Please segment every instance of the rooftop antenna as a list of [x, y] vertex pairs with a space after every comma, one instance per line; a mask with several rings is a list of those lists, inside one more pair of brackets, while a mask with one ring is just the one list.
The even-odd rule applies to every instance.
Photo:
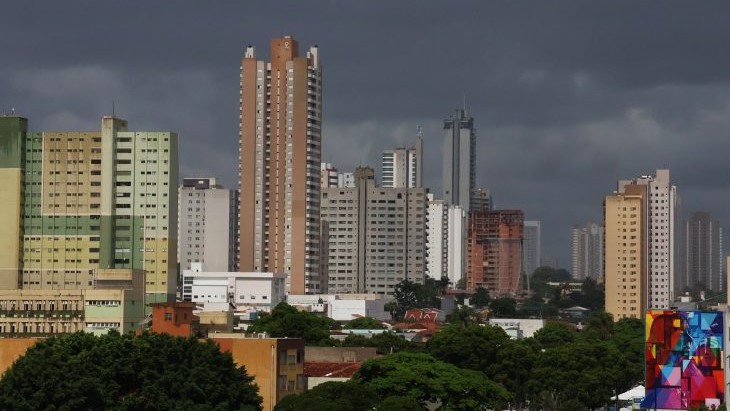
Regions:
[[464, 115], [466, 115], [466, 96], [464, 93], [463, 98], [463, 107]]
[[112, 99], [112, 118], [115, 118], [115, 103]]

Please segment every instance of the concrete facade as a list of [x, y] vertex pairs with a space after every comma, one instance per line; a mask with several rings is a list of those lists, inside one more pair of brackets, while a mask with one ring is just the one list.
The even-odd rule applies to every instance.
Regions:
[[383, 321], [390, 320], [390, 315], [384, 308], [386, 300], [383, 295], [377, 294], [324, 294], [320, 295], [290, 295], [287, 299], [287, 303], [309, 312], [323, 313], [328, 317], [337, 321], [349, 321], [359, 317], [371, 317]]
[[178, 257], [180, 265], [180, 270], [190, 269], [193, 262], [204, 263], [207, 268], [212, 271], [235, 271], [237, 262], [236, 248], [238, 223], [237, 222], [238, 197], [236, 191], [226, 189], [217, 183], [216, 178], [184, 178], [179, 190], [179, 202]]
[[326, 163], [322, 162], [320, 170], [321, 174], [321, 187], [324, 188], [334, 187], [338, 187], [338, 174], [337, 169], [334, 165], [330, 163]]
[[591, 278], [598, 281], [603, 281], [604, 275], [603, 269], [604, 237], [604, 227], [599, 224], [589, 222], [584, 226], [574, 226], [572, 233], [572, 277], [578, 280], [583, 280], [587, 278]]
[[114, 269], [96, 271], [94, 277], [97, 287], [90, 289], [66, 290], [35, 289], [0, 290], [0, 336], [41, 336], [82, 331], [97, 334], [113, 329], [125, 333], [143, 328], [145, 324], [144, 287], [144, 273], [140, 270]]
[[725, 288], [727, 279], [725, 274], [724, 257], [723, 231], [718, 220], [713, 220], [711, 214], [706, 212], [695, 212], [690, 219], [683, 220], [679, 226], [678, 233], [678, 249], [675, 287], [676, 295], [680, 295], [685, 291], [700, 289], [722, 292]]
[[194, 264], [192, 270], [183, 270], [183, 289], [182, 296], [183, 300], [203, 304], [205, 310], [207, 305], [219, 305], [223, 303], [227, 306], [233, 305], [238, 309], [250, 309], [269, 312], [279, 303], [285, 300], [285, 274], [281, 273], [247, 272], [222, 272], [204, 271], [200, 264]]
[[522, 270], [528, 277], [532, 275], [535, 270], [541, 265], [541, 221], [529, 220], [524, 221], [523, 242], [523, 251]]
[[675, 283], [676, 226], [678, 222], [676, 213], [677, 199], [677, 190], [670, 180], [670, 173], [668, 169], [658, 169], [655, 176], [643, 176], [628, 180], [622, 180], [618, 182], [618, 193], [628, 193], [630, 188], [644, 191], [645, 195], [643, 205], [646, 217], [644, 221], [646, 228], [648, 280], [647, 286], [648, 296], [647, 302], [649, 309], [668, 309], [670, 302], [674, 300]]
[[605, 292], [606, 312], [611, 313], [616, 321], [622, 318], [635, 318], [642, 319], [647, 307], [647, 287], [648, 277], [646, 227], [647, 210], [644, 205], [648, 193], [640, 187], [628, 187], [623, 194], [616, 193], [605, 197], [604, 202], [604, 224], [605, 230], [604, 253]]
[[429, 277], [438, 280], [443, 276], [447, 275], [448, 249], [444, 246], [447, 242], [447, 218], [443, 200], [435, 200], [432, 193], [427, 194], [428, 202], [427, 248], [426, 263], [426, 272]]
[[419, 131], [414, 147], [408, 148], [402, 147], [390, 150], [385, 150], [382, 155], [382, 187], [388, 187], [413, 188], [422, 187], [422, 138]]
[[456, 110], [455, 115], [444, 122], [443, 171], [443, 198], [446, 205], [457, 205], [462, 207], [467, 213], [470, 209], [470, 200], [475, 186], [476, 150], [476, 137], [473, 118], [467, 116], [464, 110]]
[[[0, 160], [0, 172], [8, 182], [0, 192], [0, 203], [7, 212], [3, 214], [0, 287], [7, 289], [38, 290], [74, 290], [96, 289], [100, 271], [116, 269], [144, 271], [145, 302], [166, 301], [174, 296], [177, 286], [177, 212], [178, 142], [176, 133], [127, 131], [127, 121], [111, 117], [102, 118], [100, 131], [29, 132], [26, 119], [18, 117], [0, 117], [0, 142], [8, 147]], [[22, 180], [13, 180], [13, 173], [23, 176]]]
[[320, 220], [322, 96], [322, 73], [317, 47], [311, 47], [305, 56], [299, 56], [299, 44], [290, 36], [271, 40], [270, 62], [257, 60], [254, 47], [247, 47], [241, 63], [240, 102], [240, 225], [239, 270], [247, 272], [283, 272], [287, 274], [287, 288], [293, 294], [317, 293], [323, 288], [320, 273]]
[[321, 207], [322, 217], [329, 225], [328, 269], [329, 293], [368, 293], [391, 294], [396, 284], [405, 279], [419, 283], [423, 282], [426, 265], [425, 259], [427, 235], [426, 231], [427, 207], [426, 189], [420, 188], [394, 188], [376, 187], [373, 170], [366, 166], [355, 171], [356, 188], [331, 188], [323, 190]]
[[263, 401], [263, 411], [272, 411], [278, 401], [287, 395], [303, 393], [307, 388], [306, 379], [304, 372], [305, 348], [303, 339], [263, 338], [247, 338], [239, 334], [229, 334], [217, 333], [208, 336], [218, 344], [222, 352], [230, 352], [237, 366], [245, 366], [247, 373], [253, 377]]

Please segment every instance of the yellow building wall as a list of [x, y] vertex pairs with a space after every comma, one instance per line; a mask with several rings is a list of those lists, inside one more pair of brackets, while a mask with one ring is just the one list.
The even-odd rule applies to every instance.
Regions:
[[[245, 366], [247, 374], [253, 376], [258, 387], [259, 393], [263, 399], [263, 411], [271, 411], [279, 400], [289, 394], [303, 392], [306, 388], [306, 381], [303, 377], [304, 371], [304, 341], [299, 339], [247, 338], [237, 338], [213, 337], [212, 339], [221, 346], [221, 351], [231, 353], [234, 361], [238, 366]], [[287, 384], [291, 384], [291, 381], [295, 383], [291, 390], [287, 389]], [[291, 359], [297, 359], [290, 365]]]
[[646, 274], [643, 268], [643, 244], [645, 240], [642, 231], [642, 198], [638, 196], [612, 195], [606, 197], [604, 202], [605, 232], [604, 249], [606, 308], [606, 312], [611, 313], [616, 321], [625, 317], [641, 319], [645, 310], [645, 292]]
[[20, 258], [21, 240], [20, 236], [21, 194], [21, 169], [0, 169], [0, 211], [0, 289], [13, 289], [18, 287], [18, 274], [20, 266]]

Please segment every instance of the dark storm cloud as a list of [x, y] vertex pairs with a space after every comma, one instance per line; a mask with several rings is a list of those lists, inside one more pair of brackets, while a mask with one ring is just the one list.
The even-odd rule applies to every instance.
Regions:
[[13, 1], [3, 4], [0, 28], [0, 110], [14, 108], [30, 118], [33, 129], [94, 129], [112, 107], [136, 129], [172, 129], [181, 135], [181, 175], [213, 174], [234, 187], [237, 173], [238, 67], [245, 45], [255, 45], [259, 58], [267, 58], [270, 38], [292, 33], [300, 42], [301, 51], [318, 44], [325, 72], [325, 114], [323, 159], [347, 171], [362, 163], [378, 167], [382, 149], [413, 144], [417, 124], [423, 127], [426, 153], [425, 182], [440, 195], [442, 121], [466, 101], [468, 113], [474, 117], [478, 130], [478, 183], [490, 189], [498, 206], [525, 209], [527, 218], [543, 220], [545, 254], [569, 266], [569, 235], [572, 224], [601, 219], [601, 198], [613, 189], [617, 179], [652, 173], [657, 167], [670, 167], [686, 211], [708, 210], [722, 221], [729, 221], [730, 184], [725, 158], [730, 149], [730, 50], [730, 27], [726, 22], [730, 5], [723, 2], [468, 2], [212, 2], [168, 1], [87, 2]]

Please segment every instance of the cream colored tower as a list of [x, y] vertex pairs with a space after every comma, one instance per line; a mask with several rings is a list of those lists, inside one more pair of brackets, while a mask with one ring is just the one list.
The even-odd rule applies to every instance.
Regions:
[[615, 321], [624, 318], [636, 318], [641, 319], [646, 308], [647, 281], [646, 244], [646, 234], [644, 228], [645, 214], [644, 210], [645, 192], [638, 186], [628, 187], [625, 193], [606, 196], [604, 200], [605, 250], [604, 260], [606, 312], [613, 314]]

